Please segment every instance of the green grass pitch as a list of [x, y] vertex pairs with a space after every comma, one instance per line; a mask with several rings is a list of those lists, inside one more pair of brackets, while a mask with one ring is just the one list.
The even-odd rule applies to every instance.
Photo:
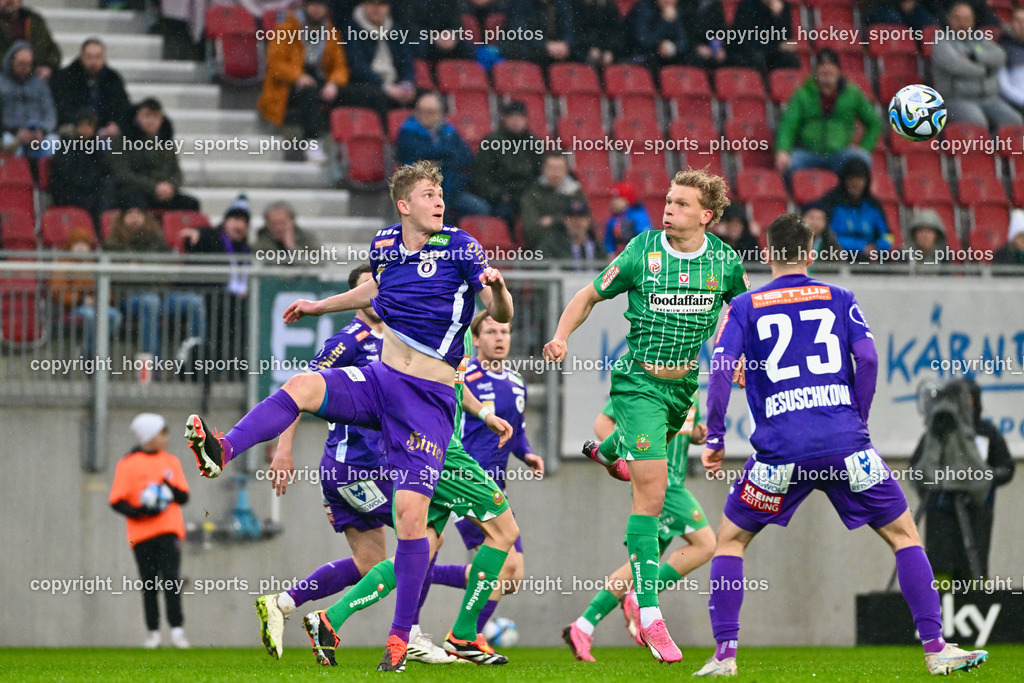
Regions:
[[[318, 667], [308, 649], [290, 648], [278, 662], [259, 649], [194, 648], [189, 651], [91, 648], [45, 649], [0, 649], [0, 679], [28, 681], [121, 681], [160, 680], [188, 682], [286, 679], [299, 680], [331, 680], [378, 679], [386, 675], [375, 671], [383, 648], [357, 648], [338, 650], [339, 667]], [[403, 679], [427, 681], [519, 680], [530, 681], [679, 681], [700, 667], [712, 648], [686, 648], [682, 665], [666, 665], [655, 662], [645, 650], [637, 648], [597, 648], [598, 663], [575, 662], [566, 648], [520, 648], [505, 649], [511, 663], [503, 667], [478, 667], [467, 663], [435, 667], [409, 662]], [[750, 647], [739, 650], [740, 681], [860, 681], [929, 680], [921, 651], [918, 647], [771, 647]], [[974, 681], [1024, 681], [1024, 645], [994, 645], [989, 648], [990, 660], [979, 669], [953, 674], [960, 679]]]

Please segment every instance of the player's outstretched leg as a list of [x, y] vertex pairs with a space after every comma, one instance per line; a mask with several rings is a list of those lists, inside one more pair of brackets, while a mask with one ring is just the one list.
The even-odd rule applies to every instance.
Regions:
[[614, 444], [611, 448], [611, 455], [605, 455], [600, 448], [606, 443], [615, 443], [611, 441], [615, 436], [615, 432], [599, 445], [598, 443], [592, 440], [586, 441], [582, 449], [583, 454], [606, 468], [610, 476], [621, 481], [630, 481], [630, 476], [628, 466], [626, 461], [614, 454]]
[[326, 614], [326, 611], [318, 611], [306, 615], [303, 620], [303, 625], [311, 640], [313, 653], [318, 663], [327, 666], [336, 666], [335, 652], [340, 641]]
[[423, 632], [420, 627], [420, 613], [428, 595], [433, 579], [433, 574], [435, 569], [436, 551], [432, 557], [423, 584], [418, 604], [413, 616], [413, 623], [408, 643], [407, 656], [408, 660], [429, 664], [445, 664], [452, 663], [459, 660], [432, 642], [432, 635]]
[[190, 449], [197, 459], [197, 465], [202, 475], [208, 478], [214, 478], [220, 475], [225, 463], [225, 448], [223, 442], [223, 435], [211, 431], [199, 415], [193, 414], [187, 419], [185, 434]]

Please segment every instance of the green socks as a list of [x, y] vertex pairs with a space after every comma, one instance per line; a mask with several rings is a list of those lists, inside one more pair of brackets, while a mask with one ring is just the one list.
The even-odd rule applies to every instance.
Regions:
[[453, 636], [460, 640], [473, 641], [477, 636], [477, 618], [480, 611], [486, 604], [497, 583], [497, 580], [508, 553], [483, 544], [478, 550], [471, 565], [464, 599], [452, 631]]
[[618, 599], [609, 591], [603, 588], [592, 600], [582, 615], [589, 623], [596, 626], [605, 616], [615, 609], [618, 604]]
[[388, 595], [396, 586], [396, 580], [393, 560], [389, 559], [381, 562], [370, 569], [365, 576], [347, 591], [338, 602], [326, 610], [327, 619], [336, 631], [350, 617], [356, 612], [377, 603]]
[[602, 441], [598, 448], [598, 457], [605, 462], [601, 464], [610, 465], [620, 458], [617, 454], [618, 429], [617, 429]]
[[658, 576], [660, 590], [664, 590], [674, 583], [682, 579], [682, 575], [680, 574], [666, 561], [661, 565]]
[[658, 518], [654, 516], [631, 514], [628, 520], [626, 532], [626, 543], [629, 556], [629, 563], [633, 578], [639, 607], [655, 607], [659, 606], [657, 586], [660, 571], [658, 533]]

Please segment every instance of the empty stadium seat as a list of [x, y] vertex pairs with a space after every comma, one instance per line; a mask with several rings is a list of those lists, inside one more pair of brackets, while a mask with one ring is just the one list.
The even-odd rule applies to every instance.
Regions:
[[902, 195], [907, 201], [925, 204], [952, 204], [953, 200], [948, 186], [945, 181], [936, 182], [935, 178], [918, 174], [905, 175], [902, 181]]
[[612, 134], [615, 139], [622, 140], [631, 140], [635, 142], [634, 149], [641, 147], [647, 140], [662, 139], [662, 135], [655, 118], [623, 116], [613, 121]]
[[33, 217], [28, 213], [21, 210], [2, 208], [0, 212], [0, 249], [9, 250], [33, 250], [37, 248], [38, 242], [35, 230]]
[[879, 57], [897, 54], [910, 55], [915, 57], [918, 53], [918, 46], [912, 35], [912, 31], [906, 26], [898, 24], [875, 24], [870, 27], [870, 30], [863, 33], [864, 38], [868, 43], [868, 53], [874, 57]]
[[573, 153], [572, 157], [574, 174], [581, 184], [586, 194], [597, 192], [607, 192], [615, 182], [612, 174], [609, 155], [607, 151], [599, 150], [581, 150]]
[[41, 158], [37, 162], [37, 172], [39, 189], [44, 192], [49, 192], [52, 169], [53, 156], [46, 156]]
[[835, 173], [822, 169], [799, 169], [792, 174], [792, 191], [794, 202], [803, 205], [819, 199], [839, 183], [839, 178]]
[[597, 126], [603, 128], [603, 109], [601, 96], [596, 93], [568, 93], [562, 100], [562, 112], [565, 117], [590, 119]]
[[604, 137], [605, 132], [599, 119], [580, 117], [563, 116], [559, 121], [556, 128], [556, 133], [562, 142], [562, 150], [573, 150], [573, 140], [596, 140]]
[[1000, 172], [998, 158], [981, 151], [965, 154], [958, 154], [953, 157], [957, 170], [957, 177], [971, 176], [988, 178], [989, 182], [1002, 185], [999, 179]]
[[[1006, 207], [995, 205], [983, 205], [970, 208], [969, 215], [968, 246], [972, 249], [983, 253], [988, 252], [994, 252], [1005, 244], [1009, 219], [1009, 212]], [[981, 255], [978, 260], [987, 263], [992, 260]]]
[[447, 117], [462, 138], [472, 150], [477, 150], [483, 138], [493, 131], [490, 116], [487, 111], [474, 110], [467, 108], [467, 111], [457, 111]]
[[728, 118], [735, 120], [744, 121], [748, 120], [766, 122], [768, 119], [767, 99], [763, 97], [739, 97], [726, 102], [726, 106], [728, 114]]
[[81, 228], [87, 231], [95, 247], [97, 243], [93, 222], [89, 213], [82, 208], [74, 207], [50, 207], [43, 213], [41, 221], [41, 235], [44, 248], [63, 249], [72, 230], [76, 228]]
[[759, 97], [767, 100], [767, 94], [760, 74], [756, 69], [739, 67], [721, 67], [714, 72], [714, 90], [720, 100], [730, 100], [740, 97]]
[[437, 90], [438, 88], [434, 80], [429, 63], [421, 59], [414, 59], [414, 70], [416, 87], [421, 90]]
[[439, 62], [436, 67], [437, 85], [440, 90], [445, 93], [450, 93], [466, 91], [490, 92], [490, 86], [486, 72], [479, 62], [474, 60], [456, 59], [447, 59]]
[[253, 84], [262, 78], [258, 42], [256, 38], [256, 19], [242, 7], [222, 5], [215, 5], [207, 8], [205, 14], [205, 36], [208, 42], [207, 57], [212, 60], [215, 71], [222, 80], [244, 84]]
[[353, 137], [338, 144], [339, 154], [344, 170], [344, 176], [346, 180], [359, 186], [366, 187], [378, 186], [387, 180], [387, 169], [385, 165], [387, 161], [383, 136], [374, 135]]
[[606, 188], [603, 192], [596, 191], [586, 193], [587, 201], [590, 208], [593, 219], [593, 223], [599, 241], [603, 242], [603, 240], [606, 224], [611, 215], [611, 194]]
[[887, 74], [903, 80], [905, 85], [921, 82], [921, 76], [916, 55], [900, 53], [890, 53], [876, 57], [876, 71], [880, 76]]
[[855, 22], [853, 12], [853, 8], [849, 6], [828, 4], [830, 5], [822, 5], [812, 8], [812, 13], [815, 18], [815, 26], [823, 28], [832, 27], [839, 29], [851, 29], [855, 28]]
[[549, 81], [549, 88], [552, 95], [563, 96], [572, 93], [587, 93], [601, 95], [602, 91], [596, 71], [590, 65], [581, 63], [558, 63], [550, 66], [548, 71]]
[[769, 72], [768, 79], [771, 99], [777, 105], [781, 106], [788, 102], [794, 93], [808, 77], [809, 73], [801, 69], [788, 69], [775, 69]]
[[337, 107], [332, 110], [330, 120], [332, 138], [336, 141], [341, 142], [355, 138], [373, 136], [383, 137], [383, 130], [381, 126], [380, 119], [376, 112], [372, 109], [360, 107]]
[[387, 126], [389, 139], [392, 145], [397, 144], [397, 139], [399, 131], [406, 120], [414, 114], [412, 109], [399, 108], [389, 110], [387, 114]]
[[689, 152], [679, 155], [680, 163], [678, 167], [681, 171], [689, 167], [698, 170], [706, 170], [709, 172], [722, 177], [726, 177], [722, 160], [723, 156], [721, 152], [709, 153], [711, 152]]
[[110, 209], [103, 212], [100, 218], [101, 238], [104, 242], [108, 238], [112, 229], [114, 221], [120, 213], [120, 209]]
[[667, 156], [664, 152], [651, 150], [647, 151], [641, 148], [638, 152], [635, 146], [632, 153], [627, 156], [627, 161], [630, 169], [638, 169], [648, 172], [655, 177], [661, 177], [662, 186], [658, 194], [663, 195], [667, 191], [668, 183]]
[[929, 151], [911, 154], [905, 154], [899, 157], [902, 170], [903, 177], [913, 176], [924, 178], [933, 183], [945, 183], [942, 171], [941, 157], [933, 152]]
[[666, 66], [661, 69], [659, 76], [661, 94], [664, 99], [669, 100], [678, 98], [711, 100], [713, 96], [706, 71], [698, 67], [688, 66]]
[[0, 339], [5, 345], [15, 347], [32, 345], [43, 340], [45, 336], [40, 308], [42, 301], [38, 279], [27, 276], [6, 276], [0, 279]]
[[871, 179], [871, 193], [881, 202], [899, 202], [899, 197], [896, 188], [892, 180], [887, 173], [875, 170], [872, 174]]
[[21, 210], [35, 217], [34, 183], [28, 163], [23, 157], [6, 155], [0, 155], [0, 208]]
[[689, 144], [694, 144], [692, 151], [709, 151], [709, 143], [711, 139], [719, 137], [713, 123], [710, 119], [699, 116], [693, 117], [681, 116], [669, 122], [669, 139], [681, 144], [685, 140]]
[[1006, 125], [1001, 127], [997, 130], [996, 137], [1000, 144], [997, 154], [1008, 158], [1019, 157], [1024, 154], [1024, 126], [1018, 125]]
[[642, 66], [629, 64], [616, 64], [607, 67], [604, 72], [605, 92], [609, 97], [616, 98], [626, 95], [647, 95], [653, 98], [657, 93], [649, 70]]
[[176, 251], [181, 252], [185, 249], [181, 233], [184, 229], [210, 227], [209, 221], [204, 214], [196, 211], [165, 211], [162, 217], [162, 226], [166, 242]]
[[510, 60], [501, 62], [495, 65], [492, 70], [495, 91], [499, 94], [512, 96], [516, 93], [529, 92], [544, 94], [546, 90], [542, 70], [538, 65], [530, 62]]
[[859, 87], [869, 100], [873, 103], [877, 103], [878, 100], [876, 96], [875, 89], [867, 75], [862, 72], [852, 71], [844, 74], [847, 79]]
[[485, 250], [493, 251], [499, 249], [506, 251], [513, 251], [518, 247], [509, 234], [508, 227], [503, 219], [490, 216], [472, 215], [461, 218], [458, 226], [469, 233], [478, 240]]
[[636, 191], [639, 198], [646, 199], [663, 199], [668, 188], [668, 181], [665, 171], [658, 172], [652, 169], [633, 166], [623, 174], [623, 181], [631, 184]]
[[485, 116], [489, 123], [491, 118], [490, 109], [490, 95], [485, 92], [473, 90], [462, 90], [448, 94], [449, 108], [450, 112], [465, 114], [474, 114], [480, 116]]
[[959, 205], [967, 207], [985, 204], [1006, 205], [1008, 201], [1006, 194], [1001, 183], [988, 176], [968, 176], [960, 178], [958, 182], [958, 189]]
[[737, 174], [736, 191], [736, 197], [740, 200], [747, 203], [762, 199], [768, 199], [786, 201], [788, 196], [783, 179], [776, 171], [770, 169], [756, 168], [749, 168], [741, 171]]
[[751, 120], [731, 120], [726, 122], [724, 129], [724, 138], [730, 141], [732, 147], [740, 168], [756, 167], [767, 168], [774, 168], [774, 157], [772, 150], [774, 143], [774, 136], [769, 129], [766, 122]]

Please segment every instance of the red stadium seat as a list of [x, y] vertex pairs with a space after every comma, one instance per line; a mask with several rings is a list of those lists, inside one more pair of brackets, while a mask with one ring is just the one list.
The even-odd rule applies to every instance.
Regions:
[[666, 66], [661, 69], [659, 77], [660, 83], [660, 91], [663, 98], [667, 100], [676, 99], [704, 99], [710, 101], [713, 95], [708, 80], [707, 73], [701, 68], [689, 66]]
[[899, 203], [896, 201], [881, 201], [883, 213], [890, 231], [893, 236], [893, 249], [901, 249], [904, 243], [903, 234], [900, 223]]
[[602, 91], [596, 71], [589, 64], [575, 63], [558, 63], [550, 66], [548, 73], [549, 77], [549, 86], [551, 94], [555, 96], [562, 96], [572, 93], [588, 93], [600, 96]]
[[445, 93], [468, 91], [489, 92], [490, 88], [486, 72], [479, 62], [474, 60], [456, 59], [448, 59], [438, 62], [436, 69], [438, 89]]
[[1000, 143], [996, 154], [1010, 158], [1024, 154], [1024, 126], [1012, 125], [1001, 126], [997, 131], [996, 138]]
[[43, 328], [43, 317], [41, 309], [42, 297], [39, 290], [39, 283], [35, 278], [5, 277], [0, 280], [0, 341], [9, 346], [28, 346], [33, 345], [45, 339], [45, 332]]
[[630, 169], [638, 169], [648, 172], [656, 177], [660, 175], [663, 179], [663, 186], [659, 192], [663, 195], [667, 189], [668, 183], [667, 158], [665, 152], [651, 150], [647, 151], [640, 147], [639, 152], [635, 145], [632, 153], [627, 156], [628, 165]]
[[341, 142], [355, 138], [372, 136], [383, 137], [384, 133], [380, 122], [380, 118], [374, 110], [362, 107], [346, 107], [333, 108], [330, 119], [332, 137], [336, 142]]
[[663, 136], [655, 118], [632, 117], [622, 116], [614, 121], [612, 128], [612, 134], [615, 139], [622, 140], [631, 140], [635, 141], [634, 149], [642, 147], [647, 140], [663, 139]]
[[902, 183], [902, 195], [909, 202], [930, 204], [934, 203], [947, 204], [952, 204], [953, 200], [949, 187], [944, 180], [938, 180], [933, 177], [917, 174], [905, 174]]
[[92, 219], [88, 212], [81, 208], [75, 207], [51, 207], [43, 213], [41, 221], [42, 242], [45, 248], [58, 249], [64, 248], [71, 230], [78, 228], [86, 229], [92, 240], [93, 245], [97, 246], [94, 227]]
[[654, 121], [657, 126], [658, 118], [658, 109], [656, 101], [653, 97], [646, 95], [626, 95], [616, 100], [617, 108], [620, 117]]
[[120, 209], [110, 209], [105, 211], [101, 215], [101, 236], [104, 241], [108, 238], [112, 229], [114, 221], [120, 213]]
[[607, 67], [604, 72], [605, 91], [610, 98], [617, 98], [627, 95], [648, 95], [655, 98], [657, 93], [649, 70], [642, 66], [629, 64], [616, 64]]
[[867, 75], [862, 72], [853, 71], [843, 74], [848, 80], [858, 86], [872, 103], [877, 103], [875, 89]]
[[566, 95], [563, 99], [562, 114], [567, 117], [592, 119], [596, 125], [603, 128], [603, 110], [601, 96], [597, 94], [587, 93], [573, 93]]
[[53, 157], [51, 156], [46, 156], [39, 159], [37, 163], [37, 172], [39, 188], [42, 192], [50, 192], [50, 185]]
[[1004, 207], [993, 205], [984, 205], [971, 208], [969, 214], [968, 246], [973, 250], [982, 252], [983, 256], [979, 256], [978, 260], [987, 263], [992, 259], [985, 257], [1002, 247], [1006, 240], [1009, 211]]
[[182, 230], [189, 228], [197, 228], [210, 227], [209, 221], [202, 213], [195, 211], [165, 211], [162, 217], [162, 226], [166, 242], [176, 251], [180, 252], [184, 250], [183, 238], [181, 234]]
[[768, 199], [786, 201], [788, 196], [782, 177], [774, 170], [758, 168], [743, 169], [738, 173], [735, 191], [737, 199], [748, 203], [760, 199]]
[[545, 95], [542, 93], [530, 92], [518, 92], [508, 98], [521, 101], [525, 106], [527, 110], [527, 115], [528, 125], [531, 131], [537, 135], [544, 136], [549, 132], [545, 101]]
[[470, 215], [462, 218], [459, 223], [459, 227], [467, 232], [478, 240], [485, 250], [495, 251], [499, 249], [508, 252], [516, 250], [517, 246], [511, 237], [505, 221], [495, 217], [479, 215]]
[[599, 119], [580, 117], [563, 116], [559, 121], [556, 128], [557, 135], [562, 142], [562, 150], [573, 150], [573, 140], [597, 140], [606, 136]]
[[30, 167], [27, 160], [23, 157], [10, 155], [0, 155], [0, 185], [19, 186], [25, 186], [29, 187], [33, 186], [33, 180]]
[[966, 123], [951, 123], [945, 126], [942, 132], [943, 139], [952, 141], [955, 140], [976, 145], [989, 141], [992, 137], [986, 127], [978, 124]]
[[989, 155], [982, 151], [965, 154], [959, 154], [953, 157], [955, 162], [958, 177], [965, 177], [970, 176], [987, 178], [989, 182], [1001, 184], [999, 180], [999, 165], [998, 158]]
[[757, 224], [760, 229], [759, 242], [762, 248], [766, 246], [767, 228], [779, 215], [789, 212], [787, 201], [778, 199], [769, 199], [763, 198], [748, 203], [748, 214], [751, 220]]
[[724, 67], [716, 70], [713, 77], [715, 91], [719, 99], [728, 101], [740, 97], [758, 97], [767, 100], [767, 94], [760, 74], [756, 69], [739, 67]]
[[667, 175], [665, 171], [658, 172], [654, 170], [634, 166], [628, 169], [623, 176], [623, 181], [631, 184], [636, 191], [639, 198], [646, 199], [663, 199], [668, 187]]
[[0, 208], [0, 249], [7, 250], [36, 250], [38, 242], [35, 230], [33, 217], [28, 213], [20, 210]]
[[1007, 205], [1008, 200], [1001, 182], [988, 176], [967, 176], [960, 178], [958, 185], [958, 192], [959, 202], [961, 206], [969, 207], [984, 204]]
[[397, 144], [397, 140], [398, 134], [402, 126], [413, 114], [413, 109], [398, 108], [389, 110], [387, 114], [387, 120], [388, 136], [392, 145]]
[[421, 90], [437, 90], [438, 88], [433, 77], [430, 65], [424, 60], [415, 58], [414, 63], [415, 82], [417, 88]]
[[34, 184], [28, 162], [22, 157], [0, 155], [0, 205], [4, 210], [11, 209], [24, 211], [34, 218], [35, 214]]
[[526, 92], [545, 94], [546, 90], [542, 71], [538, 65], [530, 62], [522, 61], [504, 61], [495, 65], [492, 70], [495, 89], [498, 94], [512, 96], [517, 93]]
[[574, 174], [581, 184], [586, 194], [608, 192], [615, 181], [611, 171], [610, 159], [608, 152], [601, 150], [581, 150], [573, 153], [572, 157], [574, 165]]
[[344, 178], [359, 187], [371, 187], [381, 185], [386, 179], [387, 173], [384, 140], [383, 136], [356, 136], [338, 144], [340, 157], [344, 170]]
[[852, 7], [839, 5], [823, 5], [813, 8], [812, 12], [815, 18], [815, 26], [825, 28], [830, 27], [834, 27], [838, 29], [851, 29], [855, 28], [854, 16]]
[[899, 53], [891, 53], [876, 58], [877, 72], [880, 75], [888, 74], [895, 77], [897, 76], [904, 81], [904, 85], [909, 84], [919, 83], [922, 78], [919, 69], [917, 56]]
[[774, 157], [772, 151], [774, 143], [774, 136], [764, 121], [756, 121], [731, 120], [726, 122], [724, 130], [724, 138], [730, 142], [730, 146], [734, 151], [740, 168], [756, 167], [765, 168], [774, 168]]
[[894, 184], [892, 180], [887, 173], [875, 170], [871, 177], [871, 192], [880, 202], [899, 202], [899, 197]]
[[839, 178], [831, 171], [820, 169], [799, 169], [792, 174], [792, 188], [794, 201], [798, 204], [803, 205], [819, 199], [839, 183]]
[[874, 24], [863, 35], [868, 44], [868, 51], [871, 56], [878, 57], [896, 54], [910, 55], [916, 57], [918, 53], [918, 46], [913, 37], [913, 32], [909, 27], [898, 24]]
[[595, 231], [598, 236], [598, 240], [603, 243], [603, 239], [607, 221], [611, 215], [611, 196], [607, 189], [602, 192], [598, 191], [586, 193], [587, 200], [592, 214]]
[[729, 118], [740, 121], [758, 121], [763, 122], [768, 121], [767, 100], [762, 97], [753, 98], [745, 97], [731, 99], [726, 104]]
[[801, 69], [775, 69], [770, 72], [768, 77], [771, 99], [777, 105], [782, 106], [790, 100], [793, 94], [808, 78], [809, 73]]
[[484, 36], [483, 31], [476, 17], [472, 14], [467, 12], [462, 15], [461, 19], [461, 23], [463, 31], [467, 36], [468, 41], [472, 43], [483, 42]]
[[687, 167], [699, 170], [704, 170], [724, 178], [726, 176], [722, 162], [722, 152], [717, 152], [713, 153], [707, 152], [689, 152], [679, 155], [680, 161], [679, 169], [684, 171]]
[[208, 41], [208, 56], [214, 63], [218, 76], [225, 81], [243, 84], [253, 84], [262, 78], [258, 42], [256, 38], [256, 19], [242, 7], [222, 5], [215, 5], [207, 8], [205, 14], [205, 35]]
[[484, 29], [486, 38], [487, 35], [496, 35], [496, 31], [502, 28], [506, 19], [505, 13], [496, 13], [489, 14], [485, 20]]
[[493, 131], [489, 113], [485, 111], [470, 111], [464, 112], [458, 111], [448, 117], [458, 133], [472, 150], [477, 150], [482, 139]]
[[653, 226], [657, 229], [662, 229], [664, 213], [666, 203], [664, 192], [661, 197], [653, 197], [643, 198], [641, 202], [642, 203]]
[[481, 116], [485, 116], [490, 122], [490, 95], [484, 92], [472, 90], [465, 90], [452, 93], [448, 96], [450, 112], [454, 112], [463, 114], [472, 113]]
[[904, 75], [900, 73], [881, 73], [878, 79], [878, 89], [879, 101], [887, 108], [894, 95], [909, 83]]
[[672, 120], [669, 125], [669, 139], [681, 146], [685, 144], [687, 148], [679, 151], [710, 151], [709, 144], [712, 139], [717, 139], [719, 135], [710, 119], [702, 117], [681, 117]]
[[922, 33], [922, 39], [920, 42], [923, 57], [927, 60], [930, 60], [932, 51], [936, 42], [936, 34], [940, 29], [939, 25], [923, 26]]
[[922, 153], [906, 154], [900, 157], [903, 178], [914, 176], [928, 179], [931, 183], [945, 183], [943, 176], [940, 156], [932, 152], [920, 152]]

